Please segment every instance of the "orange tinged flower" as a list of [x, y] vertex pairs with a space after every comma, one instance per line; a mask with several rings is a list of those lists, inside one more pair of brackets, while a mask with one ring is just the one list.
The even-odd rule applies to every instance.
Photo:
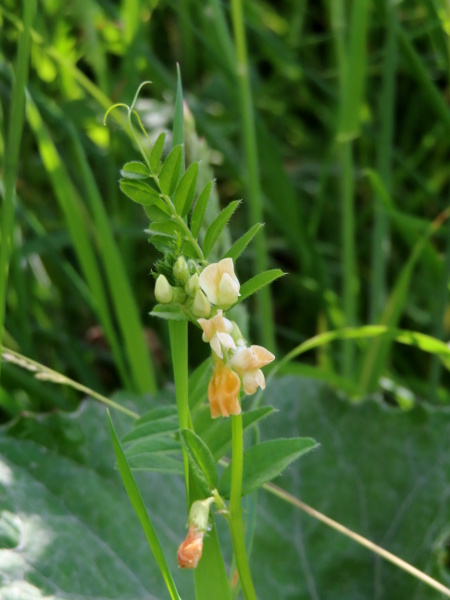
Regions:
[[261, 368], [273, 361], [275, 356], [262, 346], [253, 345], [248, 347], [237, 350], [232, 357], [230, 363], [233, 368], [242, 378], [243, 385], [245, 393], [249, 395], [254, 394], [258, 388], [265, 389], [265, 379], [263, 374]]
[[241, 383], [239, 376], [232, 370], [228, 364], [224, 365], [222, 361], [217, 361], [208, 389], [208, 398], [210, 406], [211, 416], [213, 419], [221, 416], [229, 417], [227, 416], [240, 414], [241, 410], [239, 402], [239, 394]]
[[191, 569], [196, 568], [199, 561], [202, 555], [203, 545], [203, 539], [205, 532], [198, 529], [196, 525], [192, 524], [184, 541], [179, 545], [177, 554], [178, 564], [180, 568], [189, 568]]

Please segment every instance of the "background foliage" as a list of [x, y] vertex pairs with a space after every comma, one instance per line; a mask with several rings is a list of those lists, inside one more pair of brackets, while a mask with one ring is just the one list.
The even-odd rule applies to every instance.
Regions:
[[[450, 266], [450, 229], [446, 221], [449, 193], [449, 135], [450, 11], [445, 0], [363, 2], [291, 0], [280, 5], [256, 0], [244, 3], [261, 193], [257, 200], [265, 223], [262, 246], [251, 245], [236, 266], [241, 282], [253, 276], [262, 251], [269, 266], [290, 273], [273, 285], [272, 318], [262, 320], [259, 303], [238, 315], [256, 342], [274, 330], [273, 350], [280, 357], [310, 336], [345, 326], [378, 323], [426, 333], [446, 341], [449, 332], [448, 285]], [[186, 104], [186, 161], [201, 160], [198, 187], [216, 177], [208, 222], [233, 199], [245, 198], [231, 225], [233, 241], [253, 225], [255, 176], [245, 150], [246, 129], [229, 4], [216, 1], [153, 2], [140, 0], [65, 2], [40, 0], [33, 25], [26, 118], [21, 147], [3, 343], [103, 393], [125, 388], [142, 412], [157, 404], [153, 392], [172, 379], [166, 323], [147, 316], [155, 303], [151, 267], [158, 256], [143, 232], [149, 223], [141, 209], [126, 199], [117, 186], [122, 164], [139, 157], [118, 111], [104, 128], [103, 115], [113, 102], [130, 102], [141, 80], [154, 82], [142, 90], [138, 106], [152, 139], [172, 125], [177, 60], [181, 66]], [[296, 416], [289, 423], [280, 416], [280, 434], [313, 436], [323, 446], [281, 480], [317, 507], [448, 582], [448, 501], [445, 480], [445, 444], [448, 439], [448, 375], [437, 357], [378, 338], [326, 345], [283, 368], [293, 375], [319, 379], [347, 395], [346, 403], [321, 398], [325, 388], [300, 379], [272, 380], [273, 404]], [[87, 535], [78, 524], [63, 540], [52, 519], [75, 523], [70, 504], [59, 504], [61, 478], [76, 489], [77, 476], [88, 486], [78, 514], [93, 516], [89, 528], [114, 549], [124, 519], [126, 531], [134, 521], [123, 497], [116, 507], [100, 496], [103, 476], [116, 494], [106, 422], [94, 407], [79, 409], [79, 395], [35, 380], [31, 374], [5, 363], [1, 371], [0, 407], [2, 423], [1, 564], [7, 566], [2, 591], [5, 598], [18, 598], [14, 585], [23, 578], [30, 597], [42, 595], [130, 598], [144, 588], [159, 598], [157, 578], [136, 542], [128, 584], [96, 581], [89, 587], [88, 561], [77, 562], [85, 589], [77, 592], [64, 574], [74, 566], [68, 558]], [[260, 587], [285, 585], [278, 597], [340, 598], [387, 598], [395, 585], [397, 598], [432, 597], [408, 578], [322, 528], [295, 515], [295, 535], [278, 500], [263, 502], [255, 540], [254, 568], [270, 578], [266, 565], [292, 542], [298, 555], [273, 569], [281, 574]], [[0, 72], [2, 181], [7, 167], [13, 69], [22, 22], [22, 2], [1, 0]], [[62, 544], [61, 567], [27, 547], [33, 567], [25, 576], [16, 551], [19, 530]], [[358, 494], [327, 489], [336, 471], [336, 482], [353, 471]], [[191, 335], [189, 356], [193, 368], [207, 355], [199, 336]], [[161, 517], [162, 541], [176, 548], [184, 523], [171, 532]], [[335, 577], [339, 553], [340, 572], [357, 573], [350, 582]], [[377, 400], [354, 409], [351, 402], [372, 394]], [[163, 475], [169, 501], [179, 489]], [[426, 474], [429, 463], [438, 471], [432, 483]], [[95, 560], [108, 561], [108, 551], [101, 547]], [[92, 487], [80, 473], [92, 469]], [[411, 510], [411, 520], [399, 523], [399, 516]]]

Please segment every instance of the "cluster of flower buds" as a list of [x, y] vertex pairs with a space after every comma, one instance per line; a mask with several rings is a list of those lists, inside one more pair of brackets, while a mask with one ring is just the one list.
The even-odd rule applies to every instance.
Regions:
[[164, 304], [177, 304], [183, 306], [184, 309], [189, 312], [194, 319], [201, 317], [208, 317], [211, 312], [211, 304], [201, 288], [199, 282], [198, 265], [193, 261], [187, 262], [183, 256], [180, 256], [173, 265], [172, 274], [172, 278], [176, 285], [172, 286], [166, 276], [162, 274], [158, 276], [155, 286], [155, 296], [158, 302]]
[[203, 539], [205, 534], [208, 530], [208, 525], [210, 506], [213, 501], [212, 496], [208, 499], [195, 501], [192, 505], [189, 513], [188, 522], [188, 532], [184, 541], [179, 545], [177, 554], [178, 564], [180, 568], [196, 568], [202, 554], [203, 546]]

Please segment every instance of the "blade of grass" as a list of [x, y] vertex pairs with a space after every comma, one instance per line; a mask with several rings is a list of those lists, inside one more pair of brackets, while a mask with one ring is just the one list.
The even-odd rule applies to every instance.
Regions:
[[27, 102], [27, 119], [35, 135], [43, 164], [49, 176], [56, 197], [64, 214], [67, 226], [83, 272], [92, 294], [95, 310], [109, 342], [124, 385], [128, 388], [132, 387], [124, 360], [121, 347], [115, 331], [96, 256], [86, 228], [87, 219], [84, 208], [64, 165], [54, 145], [37, 107], [32, 98], [28, 95]]
[[19, 153], [24, 120], [25, 92], [28, 79], [30, 47], [31, 43], [31, 28], [37, 6], [36, 0], [31, 0], [23, 5], [24, 30], [19, 40], [14, 84], [12, 88], [8, 134], [5, 146], [4, 169], [4, 193], [1, 224], [0, 269], [0, 347], [2, 341], [6, 304], [6, 291], [8, 280], [9, 267], [11, 248], [14, 232], [15, 192], [15, 183], [18, 167]]
[[[250, 82], [249, 66], [246, 43], [243, 8], [241, 0], [232, 0], [231, 9], [236, 51], [236, 74], [239, 86], [240, 96], [240, 109], [242, 116], [242, 125], [245, 154], [245, 159], [247, 170], [247, 182], [249, 197], [249, 216], [250, 226], [263, 221], [262, 195], [260, 180], [255, 125], [255, 119]], [[276, 352], [272, 300], [270, 288], [264, 288], [257, 298], [257, 309], [259, 329], [262, 341], [265, 346]], [[269, 262], [266, 237], [264, 231], [255, 239], [255, 272], [259, 273], [267, 270]]]
[[[409, 258], [397, 279], [397, 282], [391, 294], [380, 319], [380, 324], [385, 325], [390, 328], [395, 328], [398, 324], [401, 315], [405, 307], [411, 279], [414, 269], [424, 249], [429, 238], [442, 224], [450, 216], [450, 207], [430, 224], [428, 231], [421, 237], [414, 247], [410, 254]], [[362, 364], [360, 382], [360, 388], [363, 395], [376, 389], [378, 385], [379, 378], [386, 367], [389, 356], [390, 347], [392, 342], [389, 340], [378, 339], [371, 344], [362, 360]]]
[[[393, 4], [390, 0], [386, 0], [385, 7], [386, 36], [384, 53], [382, 91], [381, 91], [379, 108], [380, 112], [380, 132], [377, 153], [378, 172], [388, 193], [390, 192], [390, 188], [392, 165], [392, 152], [395, 106], [395, 78], [397, 58], [396, 35], [396, 11]], [[386, 282], [386, 273], [389, 256], [389, 218], [384, 210], [382, 200], [377, 196], [375, 202], [376, 207], [372, 246], [372, 258], [369, 317], [369, 322], [375, 322], [380, 314], [385, 303], [387, 291]]]
[[108, 411], [108, 419], [115, 453], [119, 470], [126, 490], [131, 503], [138, 517], [147, 539], [149, 545], [163, 577], [172, 600], [181, 600], [158, 538], [150, 518], [148, 514], [138, 487], [135, 481], [127, 460], [118, 438]]
[[110, 221], [91, 169], [87, 161], [82, 145], [74, 127], [70, 124], [69, 129], [75, 152], [75, 161], [77, 162], [86, 196], [93, 214], [99, 249], [105, 268], [111, 296], [124, 342], [128, 360], [128, 364], [133, 378], [135, 389], [140, 392], [154, 392], [156, 388], [155, 375], [148, 347], [144, 336], [137, 306], [120, 252], [111, 229]]

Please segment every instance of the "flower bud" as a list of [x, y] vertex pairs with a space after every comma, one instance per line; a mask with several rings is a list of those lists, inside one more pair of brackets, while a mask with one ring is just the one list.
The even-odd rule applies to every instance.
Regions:
[[191, 309], [192, 314], [197, 317], [205, 318], [209, 316], [211, 310], [211, 306], [209, 301], [205, 295], [201, 290], [197, 290], [194, 299]]
[[196, 292], [200, 289], [199, 278], [198, 274], [196, 273], [192, 275], [185, 286], [185, 290], [188, 295], [191, 296], [195, 296]]
[[176, 280], [183, 286], [187, 283], [190, 276], [190, 273], [188, 265], [184, 257], [180, 256], [175, 263], [173, 267], [173, 273]]
[[168, 304], [172, 302], [174, 298], [174, 290], [164, 275], [159, 275], [156, 281], [155, 288], [155, 296], [158, 302], [165, 304]]
[[208, 523], [210, 506], [213, 501], [212, 497], [202, 501], [199, 500], [194, 502], [191, 507], [188, 520], [189, 530], [185, 539], [179, 546], [177, 554], [178, 564], [180, 568], [196, 568], [201, 557], [203, 548], [203, 538], [208, 529]]

